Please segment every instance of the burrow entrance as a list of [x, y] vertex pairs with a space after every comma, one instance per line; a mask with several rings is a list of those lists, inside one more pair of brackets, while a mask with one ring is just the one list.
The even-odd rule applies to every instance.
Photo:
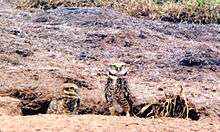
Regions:
[[22, 115], [26, 116], [27, 115], [45, 114], [46, 114], [48, 108], [51, 100], [52, 99], [48, 98], [39, 99], [39, 95], [40, 97], [41, 93], [36, 93], [32, 91], [28, 90], [20, 90], [14, 89], [16, 90], [12, 90], [9, 92], [9, 96], [16, 98], [20, 100], [21, 100], [21, 105], [22, 103], [21, 107]]

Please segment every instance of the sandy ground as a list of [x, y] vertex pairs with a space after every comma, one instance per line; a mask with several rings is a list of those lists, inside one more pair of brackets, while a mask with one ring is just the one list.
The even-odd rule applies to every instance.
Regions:
[[[219, 125], [214, 123], [210, 120], [196, 121], [192, 121], [181, 119], [166, 118], [154, 119], [129, 118], [125, 117], [116, 117], [96, 115], [77, 115], [69, 116], [59, 115], [61, 116], [55, 115], [40, 115], [36, 116], [28, 116], [24, 117], [18, 116], [15, 117], [5, 116], [0, 117], [1, 121], [0, 123], [1, 127], [0, 129], [2, 132], [7, 131], [14, 131], [18, 132], [23, 131], [62, 131], [66, 132], [71, 131], [94, 132], [110, 132], [114, 131], [127, 132], [125, 131], [133, 132], [156, 131], [175, 131], [180, 132], [199, 131], [203, 132], [212, 131], [219, 131], [220, 129]], [[14, 122], [11, 124], [7, 122]]]
[[[17, 98], [23, 102], [22, 113], [29, 114], [44, 113], [46, 109], [45, 107], [51, 99], [56, 95], [60, 85], [64, 82], [75, 82], [80, 88], [81, 104], [79, 114], [101, 114], [99, 115], [61, 116], [52, 115], [18, 116], [0, 116], [0, 131], [46, 131], [47, 129], [51, 131], [70, 131], [73, 129], [83, 131], [111, 131], [116, 130], [125, 131], [129, 130], [136, 131], [219, 131], [220, 105], [220, 26], [214, 25], [176, 24], [157, 21], [152, 21], [134, 18], [120, 14], [111, 10], [96, 8], [61, 8], [53, 10], [44, 11], [40, 10], [18, 10], [14, 8], [13, 0], [10, 1], [2, 0], [0, 7], [0, 90], [1, 96], [12, 96]], [[185, 89], [187, 98], [194, 103], [201, 112], [201, 118], [197, 121], [178, 119], [165, 118], [161, 119], [146, 119], [103, 116], [109, 114], [106, 108], [103, 91], [106, 81], [106, 66], [116, 60], [125, 61], [130, 67], [127, 77], [131, 91], [136, 99], [134, 104], [139, 104], [162, 97], [169, 92], [178, 93], [180, 89], [175, 84], [181, 84]], [[14, 91], [19, 90], [24, 92], [11, 94], [7, 91]], [[30, 108], [36, 107], [40, 107], [35, 111], [29, 111]]]

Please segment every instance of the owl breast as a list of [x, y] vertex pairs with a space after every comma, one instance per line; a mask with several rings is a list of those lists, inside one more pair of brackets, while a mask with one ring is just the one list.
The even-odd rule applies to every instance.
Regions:
[[114, 79], [109, 78], [107, 82], [107, 85], [105, 90], [105, 94], [107, 101], [111, 101], [110, 102], [114, 100], [114, 101], [118, 102], [120, 98], [125, 98], [125, 92], [127, 91], [123, 89], [125, 88], [123, 83], [123, 79], [119, 78], [116, 80], [112, 80]]
[[69, 98], [64, 98], [64, 103], [65, 107], [67, 110], [67, 111], [71, 112], [75, 111], [78, 106], [79, 102], [79, 98], [73, 98], [67, 97]]

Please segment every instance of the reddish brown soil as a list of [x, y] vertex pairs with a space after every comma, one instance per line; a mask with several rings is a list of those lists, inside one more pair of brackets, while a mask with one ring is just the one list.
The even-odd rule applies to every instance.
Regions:
[[[104, 96], [103, 92], [106, 81], [105, 70], [107, 65], [112, 62], [118, 60], [126, 62], [131, 66], [127, 77], [129, 82], [132, 94], [136, 97], [135, 104], [137, 105], [153, 99], [162, 97], [167, 92], [178, 93], [180, 89], [175, 85], [179, 83], [185, 88], [187, 98], [191, 101], [202, 111], [201, 118], [197, 121], [178, 119], [165, 118], [159, 119], [146, 119], [119, 117], [87, 115], [73, 116], [42, 115], [23, 117], [25, 116], [1, 116], [0, 131], [25, 131], [44, 131], [48, 130], [53, 131], [69, 131], [73, 130], [90, 131], [109, 131], [118, 130], [125, 131], [129, 130], [136, 131], [220, 131], [219, 125], [220, 121], [220, 36], [220, 27], [217, 25], [205, 25], [173, 24], [161, 22], [138, 19], [122, 15], [110, 10], [94, 8], [61, 8], [54, 10], [45, 11], [39, 10], [18, 10], [14, 8], [13, 0], [9, 3], [5, 0], [0, 5], [0, 92], [1, 96], [6, 96], [10, 95], [23, 101], [23, 112], [31, 114], [27, 109], [32, 107], [37, 104], [48, 105], [48, 101], [57, 94], [58, 89], [62, 83], [67, 81], [76, 83], [80, 88], [81, 101], [80, 114], [108, 114], [105, 104]], [[15, 90], [23, 90], [25, 94], [17, 92]], [[44, 109], [36, 112], [44, 113]]]

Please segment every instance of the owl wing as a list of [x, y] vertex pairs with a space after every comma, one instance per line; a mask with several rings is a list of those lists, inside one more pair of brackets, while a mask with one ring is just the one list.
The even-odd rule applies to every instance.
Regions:
[[129, 104], [131, 103], [132, 104], [133, 103], [132, 98], [129, 87], [128, 83], [124, 78], [123, 80], [122, 84], [123, 82], [122, 88], [123, 86], [123, 92], [126, 99], [128, 100]]
[[52, 100], [48, 108], [47, 113], [48, 114], [52, 114], [57, 113], [58, 109], [58, 105], [57, 107], [58, 103], [57, 100], [53, 100], [53, 102]]
[[80, 97], [76, 98], [74, 105], [74, 109], [73, 114], [78, 114], [80, 105], [80, 98], [78, 98]]
[[111, 97], [110, 88], [112, 87], [111, 83], [111, 79], [109, 78], [108, 77], [107, 82], [105, 86], [104, 92], [105, 94], [105, 98], [107, 101], [108, 103], [111, 99]]

